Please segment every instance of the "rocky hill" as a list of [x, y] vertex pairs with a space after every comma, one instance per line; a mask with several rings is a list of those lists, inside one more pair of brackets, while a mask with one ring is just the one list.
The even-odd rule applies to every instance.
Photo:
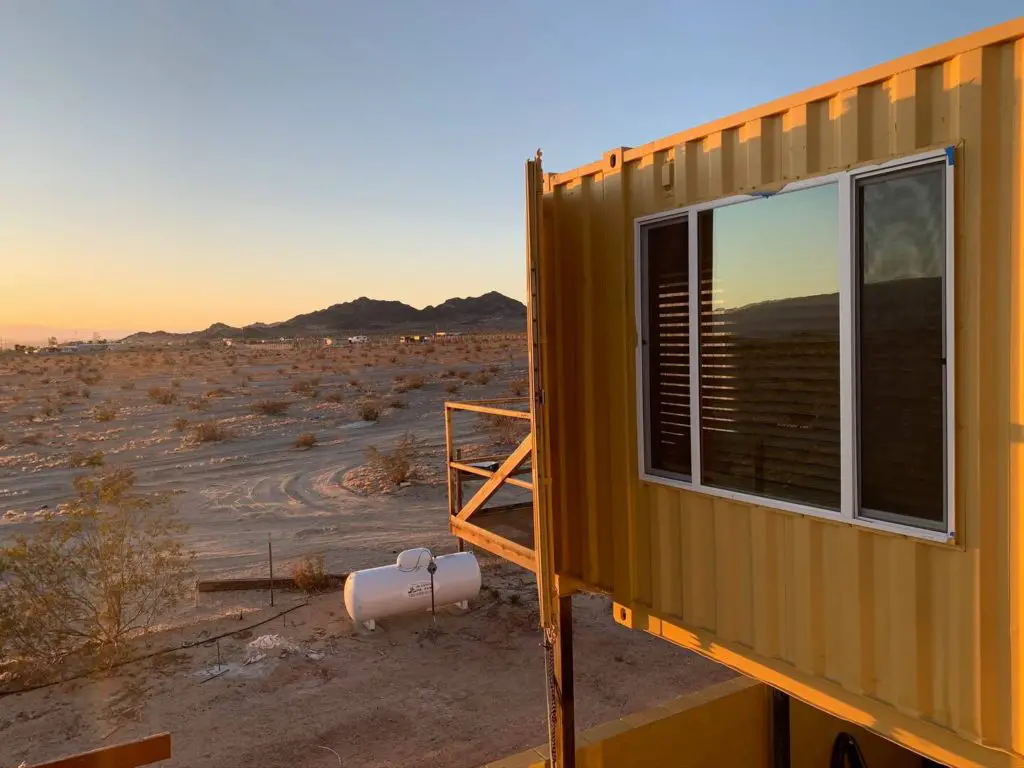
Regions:
[[240, 327], [217, 323], [202, 331], [178, 334], [160, 331], [135, 333], [124, 340], [131, 342], [194, 341], [228, 338], [237, 339], [262, 339], [383, 333], [431, 333], [437, 331], [523, 331], [526, 325], [526, 308], [523, 303], [497, 292], [491, 292], [478, 297], [449, 299], [441, 304], [418, 309], [402, 302], [371, 299], [363, 297], [278, 322], [268, 323], [262, 322]]

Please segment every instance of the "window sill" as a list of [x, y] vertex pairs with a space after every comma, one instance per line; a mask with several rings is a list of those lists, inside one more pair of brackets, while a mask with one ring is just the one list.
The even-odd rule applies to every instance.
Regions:
[[779, 512], [810, 517], [835, 524], [856, 527], [878, 533], [907, 538], [951, 548], [963, 548], [957, 540], [956, 534], [932, 530], [891, 522], [865, 518], [847, 517], [836, 511], [724, 489], [696, 485], [692, 482], [642, 471], [640, 477], [642, 482], [671, 487], [697, 494], [739, 502]]

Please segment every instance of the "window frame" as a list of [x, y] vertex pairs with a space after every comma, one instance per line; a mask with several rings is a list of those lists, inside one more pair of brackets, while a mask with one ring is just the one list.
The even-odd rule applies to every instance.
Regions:
[[[733, 195], [634, 219], [634, 272], [636, 339], [636, 402], [638, 465], [640, 480], [769, 508], [935, 542], [956, 541], [955, 466], [955, 247], [955, 148], [950, 146], [875, 164], [790, 182], [770, 194], [782, 194], [834, 183], [838, 186], [838, 239], [835, 258], [839, 281], [841, 485], [840, 507], [838, 511], [705, 485], [702, 480], [699, 326], [700, 277], [697, 217], [701, 212], [764, 198], [765, 194]], [[885, 519], [862, 516], [859, 499], [859, 457], [857, 408], [857, 320], [856, 316], [857, 250], [860, 233], [857, 223], [855, 190], [858, 180], [943, 162], [945, 246], [943, 279], [944, 419], [944, 520], [936, 525], [890, 515]], [[656, 226], [683, 220], [688, 221], [689, 327], [691, 477], [649, 468], [650, 455], [647, 402], [649, 345], [645, 345], [647, 308], [647, 231]]]

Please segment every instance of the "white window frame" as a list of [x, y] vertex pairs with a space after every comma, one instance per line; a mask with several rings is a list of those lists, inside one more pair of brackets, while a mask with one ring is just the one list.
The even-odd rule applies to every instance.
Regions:
[[[704, 485], [702, 481], [700, 411], [698, 213], [716, 208], [759, 199], [764, 195], [736, 195], [634, 219], [634, 274], [635, 280], [637, 439], [640, 480], [718, 497], [930, 541], [951, 542], [955, 540], [955, 349], [954, 285], [955, 281], [954, 224], [954, 147], [947, 147], [885, 162], [789, 183], [773, 194], [781, 194], [828, 184], [838, 184], [838, 238], [836, 254], [840, 297], [840, 386], [841, 494], [840, 509], [835, 511], [798, 503]], [[944, 500], [944, 522], [933, 528], [926, 523], [862, 517], [859, 502], [859, 455], [856, 410], [857, 403], [855, 293], [857, 282], [857, 240], [854, 190], [859, 179], [944, 161], [945, 165], [945, 246], [943, 342], [945, 357], [944, 382], [945, 416], [944, 425], [945, 475]], [[647, 357], [649, 345], [643, 345], [647, 278], [646, 243], [645, 232], [649, 227], [675, 220], [688, 222], [690, 360], [691, 474], [689, 478], [647, 467], [650, 454], [647, 403]]]

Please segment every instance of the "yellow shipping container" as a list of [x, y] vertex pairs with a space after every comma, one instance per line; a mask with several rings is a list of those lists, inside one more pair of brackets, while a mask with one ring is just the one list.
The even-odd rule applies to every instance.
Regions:
[[[612, 596], [618, 621], [661, 635], [941, 762], [956, 765], [1024, 765], [1024, 169], [1024, 19], [1020, 19], [638, 148], [613, 148], [599, 161], [566, 173], [540, 174], [539, 162], [528, 165], [536, 298], [533, 304], [540, 404], [535, 410], [540, 510], [552, 523], [551, 551], [559, 582]], [[922, 458], [898, 449], [911, 426], [892, 424], [914, 408], [863, 403], [863, 390], [890, 392], [913, 378], [869, 380], [872, 354], [915, 360], [914, 337], [898, 328], [883, 331], [891, 349], [866, 348], [851, 328], [870, 314], [868, 278], [839, 261], [837, 341], [822, 342], [823, 374], [762, 349], [725, 347], [724, 356], [761, 354], [765, 365], [789, 365], [775, 390], [761, 368], [724, 386], [708, 379], [718, 363], [705, 343], [728, 324], [704, 264], [706, 244], [728, 236], [726, 226], [706, 230], [698, 205], [732, 197], [740, 208], [801, 187], [838, 197], [838, 218], [823, 220], [840, 234], [840, 257], [871, 238], [862, 221], [900, 203], [899, 196], [870, 201], [870, 171], [932, 171], [947, 213], [944, 294], [903, 294], [902, 309], [911, 314], [938, 296], [949, 339], [942, 353], [949, 378], [922, 384], [921, 399], [934, 383], [947, 417], [941, 446]], [[677, 297], [687, 306], [676, 351], [695, 363], [680, 369], [683, 401], [644, 388], [670, 374], [646, 369], [651, 302], [664, 301], [650, 274], [661, 268], [639, 258], [659, 225], [674, 223], [683, 266]], [[861, 505], [876, 480], [881, 486], [905, 484], [903, 515], [866, 514]], [[772, 414], [784, 405], [770, 395], [805, 385], [815, 392], [806, 421]], [[705, 471], [698, 488], [680, 472], [650, 463], [674, 430], [688, 472]], [[735, 400], [764, 395], [744, 418], [768, 435], [754, 456], [747, 456]], [[752, 217], [738, 224], [750, 243], [770, 240], [777, 220]], [[811, 471], [797, 439], [812, 433], [836, 446], [820, 450], [820, 467]], [[916, 470], [949, 467], [940, 489], [915, 485]], [[942, 508], [934, 518], [910, 519], [933, 491]], [[773, 287], [782, 281], [756, 263], [749, 278]], [[869, 419], [888, 421], [894, 439], [870, 433]]]

